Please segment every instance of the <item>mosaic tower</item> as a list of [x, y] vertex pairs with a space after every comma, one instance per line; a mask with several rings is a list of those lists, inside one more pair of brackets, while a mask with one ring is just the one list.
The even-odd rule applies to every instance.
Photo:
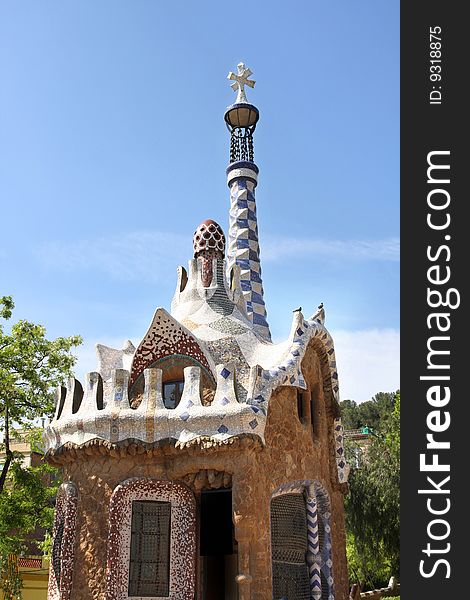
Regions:
[[229, 242], [227, 257], [229, 267], [235, 263], [241, 268], [240, 283], [246, 303], [248, 315], [256, 331], [267, 340], [271, 339], [266, 310], [261, 272], [255, 192], [259, 170], [254, 161], [253, 134], [259, 119], [259, 110], [253, 105], [248, 103], [244, 89], [246, 85], [254, 87], [255, 81], [248, 79], [253, 73], [242, 63], [238, 63], [237, 74], [229, 71], [228, 78], [235, 81], [231, 86], [237, 93], [236, 102], [227, 108], [224, 119], [231, 134], [230, 153], [230, 163], [227, 169], [227, 183], [230, 189]]
[[224, 115], [231, 132], [231, 162], [227, 171], [231, 194], [230, 227], [227, 259], [225, 236], [219, 224], [208, 218], [197, 227], [193, 236], [193, 254], [186, 268], [180, 265], [170, 311], [157, 307], [148, 329], [137, 346], [128, 340], [121, 349], [97, 345], [98, 369], [87, 375], [84, 385], [74, 378], [58, 391], [55, 415], [45, 431], [46, 459], [62, 469], [63, 482], [56, 503], [48, 600], [347, 600], [348, 594], [343, 507], [343, 496], [347, 491], [348, 467], [345, 463], [339, 405], [339, 388], [333, 340], [324, 324], [325, 312], [322, 307], [306, 319], [300, 310], [294, 311], [288, 339], [280, 343], [271, 343], [263, 297], [254, 194], [258, 169], [253, 161], [253, 134], [259, 111], [247, 102], [243, 86], [254, 87], [242, 62], [236, 74], [229, 74], [238, 92], [237, 100]]

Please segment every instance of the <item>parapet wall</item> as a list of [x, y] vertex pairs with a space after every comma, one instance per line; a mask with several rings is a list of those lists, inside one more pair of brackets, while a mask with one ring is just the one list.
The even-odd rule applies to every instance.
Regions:
[[164, 407], [162, 389], [162, 369], [148, 368], [144, 370], [144, 390], [141, 404], [136, 408], [131, 407], [128, 394], [130, 372], [123, 369], [114, 370], [110, 381], [104, 384], [101, 375], [96, 372], [87, 374], [85, 387], [76, 379], [70, 379], [67, 388], [59, 388], [55, 417], [45, 431], [44, 438], [47, 451], [56, 450], [67, 443], [80, 446], [94, 439], [115, 443], [130, 439], [148, 443], [164, 440], [175, 440], [178, 446], [199, 438], [209, 438], [222, 443], [234, 436], [245, 434], [259, 436], [264, 444], [264, 431], [267, 412], [262, 407], [238, 402], [234, 386], [235, 369], [233, 362], [216, 366], [216, 393], [210, 406], [203, 406], [201, 399], [201, 368], [192, 366], [184, 368], [184, 387], [181, 401], [174, 410]]

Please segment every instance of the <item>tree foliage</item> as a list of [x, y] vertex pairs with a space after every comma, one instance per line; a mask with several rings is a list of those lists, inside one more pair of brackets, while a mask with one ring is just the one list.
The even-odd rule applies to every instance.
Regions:
[[367, 426], [373, 430], [379, 430], [392, 413], [394, 408], [395, 397], [395, 393], [379, 392], [370, 400], [359, 404], [352, 400], [345, 400], [340, 403], [343, 425], [346, 430], [351, 429], [358, 429]]
[[[350, 565], [362, 584], [366, 583], [370, 587], [379, 587], [386, 584], [391, 575], [399, 575], [399, 511], [400, 489], [400, 393], [393, 394], [394, 402], [391, 411], [387, 398], [382, 398], [381, 407], [381, 416], [375, 429], [360, 468], [352, 469], [349, 479], [350, 491], [346, 501], [346, 522], [348, 533], [348, 555]], [[350, 454], [352, 449], [350, 445], [346, 452]]]
[[63, 337], [47, 340], [45, 327], [21, 319], [8, 329], [5, 322], [11, 318], [15, 303], [10, 296], [0, 297], [0, 447], [4, 452], [5, 458], [0, 470], [0, 571], [4, 596], [7, 600], [15, 600], [21, 597], [21, 580], [8, 557], [30, 551], [36, 533], [51, 529], [58, 479], [56, 470], [44, 463], [36, 467], [25, 467], [22, 453], [14, 452], [11, 445], [13, 430], [19, 428], [30, 433], [30, 443], [33, 450], [41, 444], [33, 421], [39, 417], [51, 415], [54, 408], [55, 388], [65, 382], [66, 378], [72, 375], [72, 368], [76, 359], [69, 351], [82, 342], [80, 336]]
[[[39, 529], [47, 530], [51, 528], [54, 509], [54, 502], [59, 482], [56, 469], [44, 463], [36, 467], [24, 467], [19, 460], [13, 460], [10, 470], [8, 484], [0, 495], [0, 555], [21, 554], [27, 549], [33, 549], [38, 543], [28, 535]], [[41, 549], [40, 545], [37, 549]]]
[[[69, 353], [72, 348], [80, 344], [82, 340], [79, 336], [59, 337], [54, 340], [47, 340], [44, 326], [21, 320], [12, 325], [10, 331], [6, 331], [0, 320], [0, 432], [3, 436], [6, 459], [0, 474], [0, 494], [2, 492], [13, 457], [10, 447], [10, 435], [12, 423], [24, 429], [31, 427], [32, 421], [39, 416], [52, 414], [54, 408], [55, 388], [64, 382], [66, 378], [72, 374], [72, 367], [77, 359]], [[0, 319], [7, 320], [11, 318], [14, 305], [12, 297], [6, 296], [0, 298]]]
[[54, 506], [54, 501], [59, 483], [56, 469], [44, 463], [37, 467], [24, 467], [18, 452], [11, 464], [7, 484], [0, 495], [0, 564], [1, 586], [5, 600], [17, 600], [21, 598], [22, 579], [16, 568], [15, 561], [17, 556], [23, 554], [39, 554], [43, 552], [47, 543], [39, 540], [50, 537], [46, 533], [52, 529]]

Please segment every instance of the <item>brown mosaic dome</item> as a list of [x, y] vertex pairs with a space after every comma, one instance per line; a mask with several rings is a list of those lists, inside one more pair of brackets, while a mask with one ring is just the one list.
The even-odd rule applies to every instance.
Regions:
[[223, 258], [225, 251], [225, 236], [219, 224], [212, 220], [208, 219], [201, 223], [196, 230], [193, 236], [194, 257], [200, 256], [203, 252], [207, 252], [211, 254], [220, 254]]

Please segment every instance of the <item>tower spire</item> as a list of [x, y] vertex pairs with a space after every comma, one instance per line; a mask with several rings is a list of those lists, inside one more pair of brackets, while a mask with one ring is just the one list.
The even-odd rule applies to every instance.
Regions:
[[248, 314], [256, 331], [266, 340], [271, 341], [271, 336], [268, 323], [261, 275], [260, 255], [256, 209], [255, 191], [259, 170], [254, 161], [253, 135], [259, 118], [259, 110], [247, 101], [244, 86], [254, 87], [255, 81], [249, 79], [253, 72], [241, 62], [237, 68], [237, 74], [229, 72], [227, 79], [235, 81], [231, 86], [237, 93], [236, 102], [227, 108], [224, 118], [231, 135], [230, 152], [230, 163], [227, 169], [227, 183], [230, 189], [229, 242], [227, 255], [228, 267], [237, 264], [241, 269], [240, 281], [243, 294], [245, 298]]

